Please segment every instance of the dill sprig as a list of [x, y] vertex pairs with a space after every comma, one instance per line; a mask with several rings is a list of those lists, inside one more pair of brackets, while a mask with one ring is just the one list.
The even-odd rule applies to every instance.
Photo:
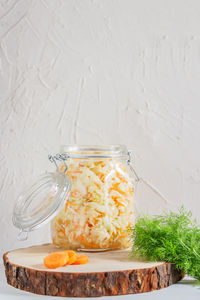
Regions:
[[137, 257], [144, 258], [150, 261], [164, 261], [174, 263], [178, 269], [182, 270], [190, 276], [200, 280], [200, 228], [195, 219], [193, 222], [191, 211], [187, 212], [182, 206], [178, 213], [170, 212], [161, 216], [151, 217], [147, 215], [138, 218], [132, 232], [133, 245], [132, 248], [131, 257]]

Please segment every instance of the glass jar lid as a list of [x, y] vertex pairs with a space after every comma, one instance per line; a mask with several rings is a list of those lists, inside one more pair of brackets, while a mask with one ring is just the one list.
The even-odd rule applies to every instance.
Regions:
[[127, 161], [130, 157], [130, 151], [128, 151], [125, 145], [62, 145], [60, 151], [65, 154], [62, 155], [66, 155], [66, 157], [73, 159], [84, 159], [88, 158], [90, 159], [94, 158], [98, 159], [103, 158], [101, 159], [108, 158], [112, 158], [127, 159]]
[[46, 173], [39, 177], [37, 181], [24, 191], [18, 198], [14, 207], [13, 216], [13, 223], [20, 231], [18, 238], [19, 240], [23, 240], [27, 239], [29, 232], [49, 222], [64, 205], [68, 199], [71, 189], [70, 182], [65, 174], [67, 167], [65, 168], [64, 172], [59, 172], [58, 167], [55, 160], [55, 157], [49, 156], [49, 159], [56, 164], [57, 171], [53, 173]]

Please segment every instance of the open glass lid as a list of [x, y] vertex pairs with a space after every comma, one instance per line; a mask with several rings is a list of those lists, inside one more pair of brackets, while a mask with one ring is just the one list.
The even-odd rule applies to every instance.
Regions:
[[[13, 223], [16, 227], [20, 229], [18, 239], [23, 240], [27, 239], [29, 232], [50, 221], [63, 206], [68, 199], [71, 189], [70, 182], [65, 174], [67, 167], [65, 163], [66, 156], [59, 154], [55, 156], [49, 156], [50, 161], [55, 163], [57, 171], [53, 173], [46, 173], [38, 178], [36, 182], [22, 193], [18, 198], [14, 207], [13, 216]], [[63, 172], [59, 172], [56, 160], [62, 160], [65, 165], [65, 169]]]

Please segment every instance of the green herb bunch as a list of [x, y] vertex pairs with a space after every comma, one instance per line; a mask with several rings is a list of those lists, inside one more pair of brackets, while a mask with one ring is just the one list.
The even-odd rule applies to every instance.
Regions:
[[200, 227], [196, 221], [192, 221], [192, 213], [186, 211], [182, 206], [178, 213], [170, 212], [171, 213], [166, 213], [162, 216], [151, 217], [149, 216], [143, 216], [138, 219], [133, 229], [132, 235], [133, 243], [131, 255], [133, 257], [139, 257], [144, 258], [150, 261], [163, 261], [170, 262], [176, 265], [177, 268], [182, 270], [190, 276], [200, 280]]

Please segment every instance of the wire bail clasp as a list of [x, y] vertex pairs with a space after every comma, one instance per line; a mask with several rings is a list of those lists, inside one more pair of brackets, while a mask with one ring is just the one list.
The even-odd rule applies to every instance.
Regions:
[[131, 170], [134, 174], [136, 179], [136, 182], [139, 182], [140, 180], [140, 178], [134, 168], [131, 163], [131, 157], [132, 153], [131, 150], [128, 150], [128, 158], [127, 163], [129, 166]]
[[17, 236], [17, 239], [20, 241], [24, 241], [28, 239], [28, 237], [29, 231], [25, 231], [21, 229], [20, 230], [20, 231]]
[[55, 155], [48, 155], [48, 159], [49, 159], [51, 163], [54, 163], [56, 167], [57, 172], [59, 169], [57, 162], [58, 161], [62, 161], [64, 163], [65, 167], [64, 171], [62, 172], [65, 173], [67, 171], [68, 167], [67, 163], [66, 165], [66, 160], [70, 157], [66, 154], [61, 154], [59, 153]]

